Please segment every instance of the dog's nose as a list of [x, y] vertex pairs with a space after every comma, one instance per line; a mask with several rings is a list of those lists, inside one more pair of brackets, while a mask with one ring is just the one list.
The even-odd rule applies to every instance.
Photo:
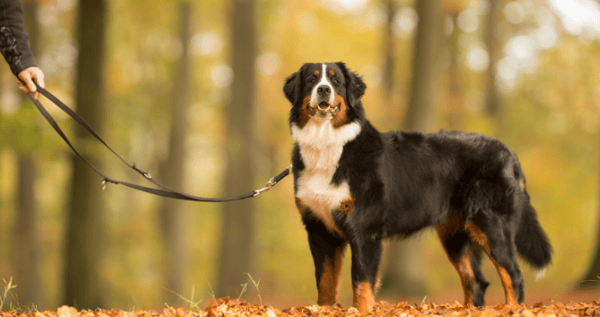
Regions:
[[327, 85], [322, 85], [317, 88], [317, 93], [323, 97], [325, 97], [329, 96], [331, 92], [331, 88]]

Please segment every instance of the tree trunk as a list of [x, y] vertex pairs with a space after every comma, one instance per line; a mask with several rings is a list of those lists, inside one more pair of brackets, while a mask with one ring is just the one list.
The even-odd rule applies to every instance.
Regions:
[[392, 106], [392, 102], [394, 83], [394, 47], [393, 24], [396, 11], [395, 0], [384, 0], [384, 3], [387, 16], [384, 32], [383, 49], [383, 57], [384, 61], [383, 74], [383, 85], [384, 95], [388, 108]]
[[486, 92], [485, 112], [491, 116], [498, 118], [500, 117], [501, 107], [501, 103], [496, 84], [496, 80], [495, 71], [497, 63], [500, 57], [499, 40], [497, 34], [497, 26], [503, 7], [503, 1], [500, 0], [496, 1], [490, 1], [490, 6], [487, 21], [486, 20], [485, 40], [489, 57], [489, 65], [485, 74]]
[[[600, 230], [597, 231], [595, 242], [595, 250], [591, 259], [591, 263], [588, 268], [584, 276], [581, 280], [576, 286], [576, 288], [582, 289], [591, 287], [598, 288], [600, 287], [600, 238]], [[595, 228], [600, 228], [600, 219], [599, 222]]]
[[416, 40], [413, 57], [413, 69], [410, 99], [404, 126], [408, 130], [413, 130], [425, 132], [429, 132], [433, 127], [433, 122], [436, 118], [434, 112], [437, 82], [438, 59], [441, 49], [439, 45], [441, 37], [441, 22], [440, 0], [425, 0], [423, 1], [417, 1], [417, 11], [419, 18]]
[[[186, 152], [185, 148], [187, 132], [187, 114], [190, 96], [189, 83], [189, 70], [190, 66], [188, 41], [190, 37], [190, 19], [192, 11], [192, 6], [188, 1], [179, 3], [179, 10], [180, 32], [179, 37], [183, 47], [182, 53], [176, 69], [174, 81], [172, 117], [169, 147], [169, 155], [167, 160], [161, 168], [162, 175], [166, 185], [176, 189], [183, 189], [185, 182], [184, 169]], [[185, 202], [174, 199], [162, 199], [161, 213], [166, 253], [166, 282], [167, 288], [166, 297], [168, 302], [173, 303], [179, 299], [173, 292], [183, 295], [188, 259], [188, 254], [185, 242], [188, 226], [188, 215], [184, 207]]]
[[35, 161], [30, 154], [20, 154], [18, 161], [19, 189], [18, 196], [18, 209], [14, 235], [14, 268], [15, 272], [14, 281], [19, 287], [16, 291], [18, 295], [19, 303], [23, 305], [29, 305], [34, 304], [38, 306], [43, 305], [42, 296], [42, 288], [40, 274], [40, 252], [37, 225], [38, 221], [37, 212], [37, 205], [34, 192], [34, 187], [37, 173]]
[[[104, 237], [104, 203], [100, 189], [101, 179], [78, 157], [72, 156], [73, 176], [67, 223], [66, 249], [64, 285], [65, 290], [63, 304], [75, 305], [80, 309], [93, 309], [103, 306], [103, 293], [100, 272], [100, 266], [103, 252], [102, 248], [106, 241]], [[107, 6], [105, 0], [86, 0], [79, 2], [78, 32], [79, 52], [77, 60], [76, 102], [78, 114], [85, 120], [102, 136], [104, 106], [102, 102], [104, 90], [103, 71], [105, 51], [105, 33]], [[91, 163], [100, 168], [101, 162], [98, 158], [98, 152], [87, 156]], [[83, 145], [86, 131], [78, 126], [75, 132]], [[79, 148], [86, 149], [85, 145]]]
[[[255, 10], [255, 0], [233, 0], [230, 22], [231, 28], [231, 63], [234, 74], [232, 85], [232, 98], [227, 110], [227, 137], [226, 141], [227, 159], [227, 166], [225, 180], [225, 194], [229, 196], [247, 192], [254, 183], [251, 160], [254, 142], [253, 124], [255, 97], [255, 63], [257, 47], [256, 43]], [[221, 237], [220, 261], [218, 279], [218, 296], [239, 294], [241, 282], [247, 281], [246, 273], [253, 274], [254, 249], [254, 200], [248, 199], [240, 201], [225, 203], [224, 208], [223, 226]]]
[[[413, 70], [410, 101], [403, 127], [410, 131], [416, 131], [429, 132], [433, 127], [435, 107], [437, 65], [440, 48], [441, 26], [439, 22], [441, 19], [440, 0], [424, 0], [416, 2], [419, 21], [417, 30], [416, 43], [413, 55]], [[388, 263], [383, 273], [381, 293], [385, 296], [392, 296], [412, 297], [426, 295], [422, 259], [420, 252], [423, 243], [416, 238], [400, 241], [393, 241], [388, 250]]]
[[[18, 164], [18, 209], [14, 237], [14, 245], [15, 283], [19, 286], [16, 291], [20, 304], [25, 305], [35, 304], [39, 307], [44, 305], [40, 271], [40, 245], [38, 235], [38, 216], [37, 203], [34, 191], [35, 182], [37, 175], [35, 159], [29, 149], [23, 149], [19, 155]], [[24, 0], [23, 3], [26, 28], [30, 38], [31, 47], [35, 57], [39, 55], [39, 24], [36, 19], [37, 13], [37, 0]], [[30, 100], [23, 95], [23, 106], [32, 107], [31, 103], [25, 101]]]
[[447, 44], [449, 49], [450, 55], [448, 94], [446, 102], [449, 111], [446, 113], [449, 129], [459, 129], [463, 126], [463, 122], [465, 118], [463, 110], [465, 106], [464, 93], [464, 84], [461, 72], [462, 68], [460, 64], [461, 54], [460, 36], [462, 32], [457, 25], [458, 15], [465, 8], [455, 5], [448, 9], [448, 12], [455, 26], [452, 33], [447, 40]]
[[595, 249], [591, 258], [591, 262], [586, 272], [583, 277], [575, 287], [577, 289], [592, 288], [590, 287], [599, 288], [600, 286], [600, 230], [600, 217], [596, 226], [597, 230], [595, 241]]

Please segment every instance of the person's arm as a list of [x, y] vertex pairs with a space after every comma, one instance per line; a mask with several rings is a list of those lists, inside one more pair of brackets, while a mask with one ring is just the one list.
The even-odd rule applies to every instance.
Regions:
[[26, 68], [38, 66], [32, 52], [31, 53], [29, 36], [25, 31], [24, 18], [22, 6], [20, 0], [0, 0], [0, 51], [8, 63], [12, 72], [16, 76]]
[[28, 34], [25, 32], [24, 15], [20, 0], [0, 0], [0, 51], [9, 65], [12, 73], [20, 79], [16, 82], [19, 84], [19, 89], [26, 93], [32, 93], [36, 92], [35, 96], [36, 100], [39, 95], [35, 86], [34, 82], [44, 88], [44, 73], [37, 67], [35, 58], [30, 48], [30, 42]]

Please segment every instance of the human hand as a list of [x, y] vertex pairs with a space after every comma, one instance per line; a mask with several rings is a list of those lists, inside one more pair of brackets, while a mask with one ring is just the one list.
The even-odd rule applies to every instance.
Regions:
[[19, 80], [17, 80], [18, 85], [20, 90], [26, 93], [34, 93], [34, 99], [37, 100], [40, 94], [37, 90], [36, 84], [43, 88], [45, 87], [44, 78], [44, 73], [40, 68], [36, 67], [29, 67], [20, 72], [18, 75]]

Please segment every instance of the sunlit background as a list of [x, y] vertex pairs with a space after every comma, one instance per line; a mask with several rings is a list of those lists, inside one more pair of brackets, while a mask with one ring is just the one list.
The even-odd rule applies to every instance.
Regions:
[[[523, 264], [527, 302], [564, 298], [583, 279], [594, 254], [599, 219], [600, 125], [600, 3], [590, 0], [526, 0], [502, 1], [495, 27], [497, 60], [491, 60], [485, 34], [491, 2], [487, 0], [441, 0], [441, 36], [432, 127], [427, 132], [456, 129], [484, 133], [501, 139], [518, 155], [527, 176], [528, 189], [542, 225], [554, 245], [554, 259], [545, 279], [535, 283], [533, 271]], [[235, 73], [230, 62], [230, 0], [186, 1], [192, 3], [192, 34], [187, 44], [178, 40], [178, 6], [181, 1], [148, 1], [112, 0], [108, 2], [104, 103], [104, 137], [118, 152], [161, 179], [160, 165], [167, 159], [173, 87], [180, 84], [173, 72], [186, 44], [190, 50], [191, 90], [187, 137], [182, 140], [186, 150], [184, 191], [208, 197], [223, 196], [224, 172], [228, 163], [225, 153], [226, 119]], [[368, 119], [382, 131], [403, 129], [410, 96], [414, 44], [420, 19], [413, 0], [394, 0], [391, 24], [393, 84], [387, 93], [384, 36], [388, 22], [388, 1], [358, 0], [286, 1], [256, 0], [256, 14], [258, 54], [255, 63], [257, 86], [255, 116], [257, 147], [254, 184], [248, 184], [248, 191], [259, 186], [288, 165], [293, 144], [286, 121], [290, 105], [281, 92], [284, 80], [305, 62], [344, 61], [365, 80], [368, 88], [363, 100]], [[72, 170], [69, 150], [17, 89], [6, 63], [0, 63], [0, 242], [0, 278], [8, 279], [15, 271], [13, 240], [19, 206], [19, 159], [30, 154], [35, 163], [34, 201], [39, 215], [37, 225], [42, 295], [36, 304], [40, 308], [55, 308], [62, 303], [66, 219]], [[160, 234], [158, 207], [162, 199], [115, 185], [101, 192], [99, 177], [97, 194], [105, 201], [106, 239], [99, 268], [107, 308], [161, 308], [165, 301], [165, 253]], [[285, 179], [278, 187], [257, 198], [254, 280], [261, 280], [258, 289], [251, 284], [230, 297], [284, 307], [317, 303], [314, 270], [306, 235], [294, 204], [292, 179]], [[36, 15], [40, 28], [37, 59], [46, 76], [46, 86], [68, 104], [76, 107], [74, 98], [78, 50], [77, 37], [77, 0], [39, 0]], [[222, 204], [185, 202], [189, 215], [185, 235], [185, 248], [189, 255], [182, 297], [209, 300], [217, 283], [218, 261], [222, 223]], [[419, 257], [428, 300], [463, 301], [460, 280], [431, 229], [416, 238], [422, 241], [414, 256]], [[491, 70], [502, 109], [494, 115], [486, 111], [485, 75]], [[492, 264], [485, 260], [484, 271], [491, 283], [488, 301], [503, 302], [503, 292]], [[125, 181], [144, 182], [104, 153], [107, 173]], [[350, 261], [347, 253], [342, 278], [340, 304], [351, 305]], [[47, 108], [71, 134], [72, 123], [54, 107]], [[239, 274], [239, 284], [249, 283], [247, 275]]]

